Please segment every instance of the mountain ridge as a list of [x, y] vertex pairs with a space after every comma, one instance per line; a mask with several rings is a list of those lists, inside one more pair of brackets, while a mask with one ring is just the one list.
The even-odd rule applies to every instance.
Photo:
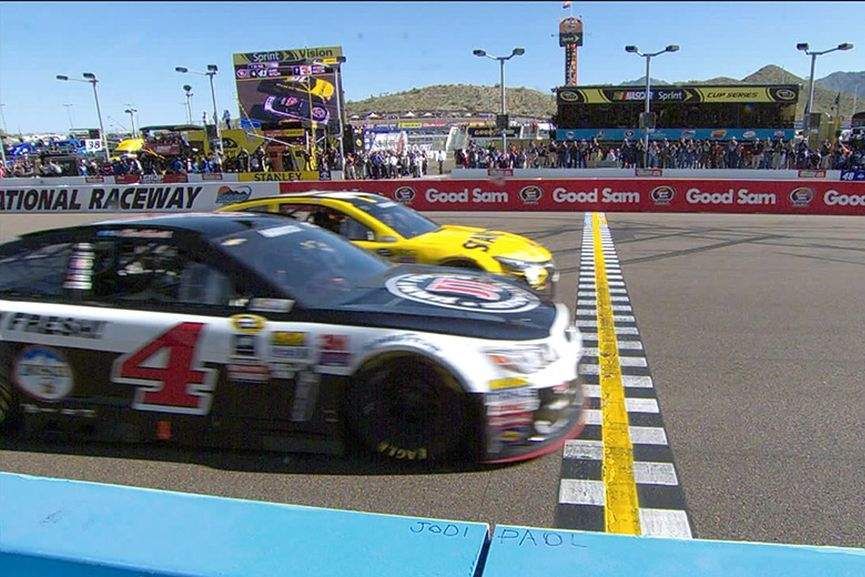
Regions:
[[[499, 86], [463, 84], [440, 84], [423, 87], [346, 102], [346, 111], [350, 114], [356, 114], [430, 111], [477, 112], [499, 112]], [[840, 92], [839, 105], [841, 115], [849, 119], [853, 112], [854, 91], [859, 89], [858, 110], [865, 110], [865, 71], [857, 72], [837, 71], [815, 81], [814, 112], [834, 112], [835, 98]], [[675, 84], [797, 84], [802, 86], [796, 117], [803, 117], [807, 95], [807, 79], [801, 78], [777, 65], [769, 64], [740, 79], [717, 77], [704, 80], [691, 80]], [[508, 87], [508, 110], [513, 115], [540, 117], [549, 117], [555, 114], [555, 102], [552, 94], [525, 87]], [[645, 84], [645, 77], [623, 82], [618, 85], [637, 86]], [[659, 86], [672, 84], [664, 80], [651, 78], [652, 84]]]

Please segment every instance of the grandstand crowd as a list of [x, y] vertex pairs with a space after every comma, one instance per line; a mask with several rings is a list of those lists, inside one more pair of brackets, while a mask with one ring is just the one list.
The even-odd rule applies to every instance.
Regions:
[[[601, 167], [683, 169], [851, 169], [865, 165], [862, 151], [840, 141], [824, 141], [819, 147], [810, 148], [804, 140], [791, 141], [773, 140], [753, 142], [689, 140], [650, 142], [645, 164], [643, 142], [626, 140], [616, 145], [582, 140], [509, 146], [504, 154], [493, 142], [484, 147], [471, 140], [466, 148], [455, 151], [453, 157], [456, 167], [513, 169], [532, 168], [597, 168]], [[313, 158], [307, 151], [283, 152], [280, 166], [274, 166], [274, 159], [260, 147], [251, 152], [244, 150], [235, 155], [223, 156], [215, 151], [208, 156], [199, 154], [169, 158], [146, 154], [128, 154], [106, 161], [90, 157], [78, 159], [77, 166], [63, 165], [51, 158], [34, 155], [20, 157], [0, 167], [0, 177], [163, 175], [168, 174], [294, 171], [309, 170], [326, 171], [344, 169], [346, 179], [367, 179], [418, 178], [433, 174], [444, 174], [445, 152], [408, 147], [404, 150], [385, 150], [359, 151], [347, 154], [343, 165], [338, 149], [319, 150]]]
[[455, 151], [455, 165], [465, 168], [595, 168], [600, 167], [710, 169], [846, 169], [862, 165], [862, 154], [840, 141], [825, 141], [818, 147], [811, 149], [804, 140], [795, 141], [771, 140], [752, 142], [693, 140], [650, 142], [646, 155], [643, 141], [633, 141], [625, 139], [619, 146], [585, 140], [547, 143], [528, 146], [510, 146], [504, 154], [492, 143], [484, 147], [470, 141], [468, 148]]

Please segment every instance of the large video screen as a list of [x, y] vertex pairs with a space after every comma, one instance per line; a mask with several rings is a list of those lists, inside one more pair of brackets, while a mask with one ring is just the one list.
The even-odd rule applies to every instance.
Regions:
[[328, 133], [339, 134], [339, 120], [337, 114], [337, 93], [342, 103], [341, 82], [337, 58], [342, 55], [341, 47], [320, 47], [313, 48], [234, 54], [234, 70], [241, 118], [268, 124], [284, 121], [314, 122], [327, 125]]

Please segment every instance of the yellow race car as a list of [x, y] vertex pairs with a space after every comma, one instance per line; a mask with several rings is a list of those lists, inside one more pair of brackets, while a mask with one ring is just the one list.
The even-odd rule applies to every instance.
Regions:
[[282, 214], [295, 219], [306, 221], [337, 233], [359, 246], [397, 263], [417, 263], [476, 269], [517, 278], [529, 285], [534, 291], [552, 296], [558, 277], [550, 251], [529, 238], [510, 233], [467, 226], [440, 225], [406, 206], [379, 195], [360, 192], [318, 192], [317, 191], [260, 198], [226, 205], [219, 208], [220, 212], [250, 211]]

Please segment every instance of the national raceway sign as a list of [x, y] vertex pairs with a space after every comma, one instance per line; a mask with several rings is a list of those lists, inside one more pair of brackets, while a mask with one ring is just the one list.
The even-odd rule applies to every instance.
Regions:
[[38, 186], [0, 188], [0, 213], [63, 213], [86, 212], [163, 212], [210, 211], [220, 205], [256, 197], [276, 194], [279, 186], [275, 183], [256, 183], [252, 185], [216, 182], [212, 183], [166, 184], [145, 184], [110, 186], [87, 185], [73, 186]]
[[865, 215], [865, 183], [832, 181], [794, 181], [633, 178], [629, 179], [563, 179], [425, 180], [298, 182], [280, 183], [280, 192], [287, 193], [315, 190], [351, 190], [382, 194], [420, 211], [523, 211], [554, 212], [567, 211], [650, 212], [694, 212], [841, 215]]

